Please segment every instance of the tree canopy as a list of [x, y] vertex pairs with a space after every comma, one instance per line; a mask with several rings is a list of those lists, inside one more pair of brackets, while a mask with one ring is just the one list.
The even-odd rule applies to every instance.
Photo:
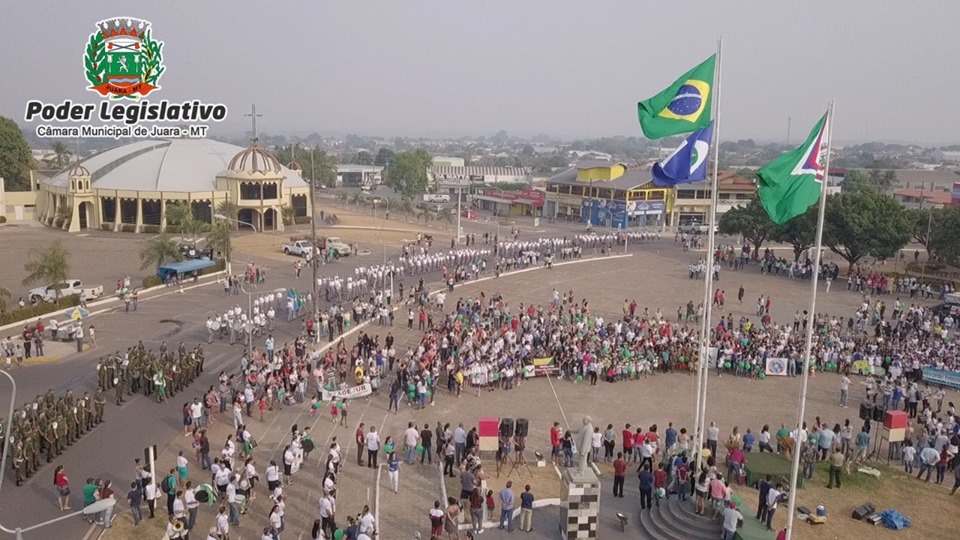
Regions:
[[900, 249], [908, 243], [914, 230], [914, 224], [906, 210], [895, 200], [871, 189], [849, 193], [842, 193], [827, 198], [823, 244], [847, 261], [850, 269], [865, 256], [870, 256], [880, 260], [894, 257]]
[[6, 189], [12, 191], [29, 191], [30, 185], [29, 172], [33, 165], [33, 160], [30, 148], [18, 126], [13, 120], [0, 116], [0, 177], [4, 178]]
[[804, 213], [776, 227], [772, 237], [775, 241], [790, 244], [794, 253], [794, 260], [799, 261], [801, 254], [806, 250], [814, 246], [816, 238], [816, 231], [819, 206], [814, 204]]
[[61, 294], [60, 287], [68, 278], [70, 253], [58, 239], [45, 248], [32, 250], [24, 267], [27, 276], [22, 280], [24, 285], [35, 283], [49, 283], [56, 285], [56, 297], [58, 301]]
[[914, 225], [914, 230], [922, 229], [925, 233], [929, 225], [929, 237], [925, 245], [932, 257], [941, 262], [949, 264], [960, 264], [960, 205], [946, 208], [922, 211], [930, 213], [929, 223], [925, 215]]
[[738, 206], [724, 213], [718, 223], [719, 234], [733, 234], [743, 236], [746, 241], [754, 246], [754, 258], [765, 240], [769, 238], [777, 230], [776, 226], [770, 219], [758, 199], [754, 197], [744, 206]]
[[410, 152], [401, 152], [395, 155], [388, 168], [387, 180], [390, 187], [404, 199], [412, 199], [426, 191], [428, 179], [427, 172], [432, 162], [432, 158], [426, 150], [421, 149]]

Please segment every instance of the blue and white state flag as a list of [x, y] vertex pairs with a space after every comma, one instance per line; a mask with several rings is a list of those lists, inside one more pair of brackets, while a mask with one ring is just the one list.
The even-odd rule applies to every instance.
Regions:
[[655, 164], [652, 169], [652, 173], [655, 185], [663, 187], [699, 181], [706, 179], [709, 152], [714, 123], [712, 121], [706, 127], [691, 134], [683, 141], [673, 153], [664, 160]]

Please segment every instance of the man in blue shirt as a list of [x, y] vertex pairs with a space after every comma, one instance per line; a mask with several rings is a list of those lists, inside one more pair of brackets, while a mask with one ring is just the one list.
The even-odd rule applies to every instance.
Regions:
[[532, 521], [534, 497], [531, 491], [531, 486], [527, 484], [524, 491], [520, 496], [521, 500], [521, 512], [520, 516], [521, 520], [520, 527], [521, 531], [532, 532]]
[[751, 452], [753, 446], [756, 439], [750, 428], [748, 428], [742, 438], [743, 442], [743, 449], [745, 453]]
[[677, 431], [673, 427], [672, 422], [670, 422], [665, 433], [665, 445], [667, 450], [672, 450], [677, 441]]
[[644, 463], [638, 475], [640, 496], [641, 510], [647, 509], [648, 507], [652, 509], [652, 493], [654, 481], [654, 476], [651, 470], [649, 463]]
[[512, 490], [512, 481], [508, 481], [505, 488], [499, 492], [499, 501], [501, 505], [501, 513], [499, 523], [499, 529], [504, 530], [504, 523], [506, 522], [508, 532], [513, 532], [513, 509], [515, 501], [515, 496]]
[[274, 359], [274, 352], [275, 348], [274, 344], [274, 340], [271, 333], [265, 341], [265, 348], [267, 352], [268, 360], [269, 363], [273, 363]]

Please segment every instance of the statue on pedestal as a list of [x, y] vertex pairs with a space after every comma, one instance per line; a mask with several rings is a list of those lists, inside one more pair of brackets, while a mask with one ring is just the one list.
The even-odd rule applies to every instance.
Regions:
[[588, 458], [592, 450], [592, 436], [594, 431], [594, 427], [590, 416], [584, 416], [582, 420], [582, 427], [576, 432], [577, 456], [578, 461], [577, 470], [577, 475], [584, 475], [588, 467]]

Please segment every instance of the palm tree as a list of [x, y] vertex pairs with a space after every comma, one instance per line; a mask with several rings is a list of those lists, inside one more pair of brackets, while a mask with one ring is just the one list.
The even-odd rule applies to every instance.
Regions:
[[228, 221], [228, 224], [231, 229], [235, 229], [238, 225], [236, 221], [239, 217], [239, 206], [230, 200], [223, 200], [216, 206], [216, 212], [233, 220], [234, 221]]
[[405, 221], [408, 221], [409, 215], [415, 212], [415, 208], [411, 200], [407, 199], [403, 199], [401, 203], [401, 209], [404, 213]]
[[181, 232], [186, 238], [192, 242], [194, 242], [205, 233], [209, 231], [211, 227], [211, 225], [202, 221], [190, 217], [182, 222], [180, 228], [181, 228]]
[[63, 142], [58, 141], [53, 143], [51, 150], [54, 155], [54, 160], [59, 168], [63, 168], [69, 163], [71, 152]]
[[0, 287], [0, 314], [5, 313], [7, 309], [9, 300], [11, 296], [10, 292], [7, 288]]
[[166, 203], [165, 213], [165, 217], [168, 230], [172, 228], [177, 232], [182, 232], [183, 225], [188, 219], [192, 219], [191, 213], [189, 208], [185, 203], [179, 202]]
[[72, 207], [63, 203], [62, 205], [58, 206], [55, 213], [55, 226], [59, 227], [70, 222], [72, 218]]
[[444, 207], [437, 214], [437, 219], [442, 220], [445, 224], [448, 231], [449, 227], [453, 220], [454, 215], [451, 209]]
[[59, 303], [60, 296], [60, 287], [67, 279], [69, 268], [68, 260], [71, 255], [58, 239], [45, 249], [31, 250], [28, 260], [24, 266], [27, 276], [22, 280], [23, 286], [38, 282], [45, 283], [52, 283], [56, 288], [56, 298]]
[[354, 204], [359, 210], [360, 201], [362, 200], [360, 193], [353, 193], [355, 194], [351, 195], [349, 200], [350, 204]]
[[177, 242], [165, 236], [158, 236], [147, 240], [140, 253], [141, 262], [142, 262], [140, 269], [145, 270], [151, 266], [159, 267], [169, 260], [179, 261], [183, 258], [179, 250]]
[[431, 208], [425, 205], [421, 210], [418, 216], [418, 220], [422, 219], [425, 225], [434, 218], [434, 214]]
[[206, 239], [210, 247], [215, 253], [219, 252], [225, 260], [227, 273], [230, 274], [231, 270], [232, 238], [232, 233], [230, 225], [219, 220], [207, 234]]
[[346, 205], [350, 197], [347, 193], [343, 192], [339, 192], [338, 194], [337, 192], [337, 198], [342, 204]]

